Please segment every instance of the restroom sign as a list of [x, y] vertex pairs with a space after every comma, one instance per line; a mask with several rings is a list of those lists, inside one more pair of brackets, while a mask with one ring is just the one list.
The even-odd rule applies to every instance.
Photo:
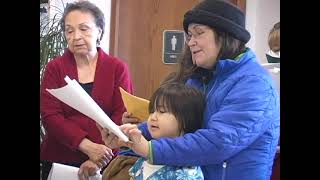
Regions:
[[185, 42], [185, 38], [184, 31], [176, 30], [165, 30], [163, 33], [163, 63], [168, 64], [176, 64], [179, 58], [182, 54]]

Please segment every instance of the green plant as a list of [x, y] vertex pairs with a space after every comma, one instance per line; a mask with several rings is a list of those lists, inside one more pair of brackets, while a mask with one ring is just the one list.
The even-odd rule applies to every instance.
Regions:
[[[48, 16], [43, 15], [45, 16], [42, 18], [40, 13], [40, 83], [41, 83], [43, 75], [43, 73], [48, 62], [50, 60], [62, 54], [67, 45], [66, 39], [65, 39], [63, 30], [61, 28], [60, 23], [60, 19], [62, 12], [60, 9], [57, 9], [57, 14], [54, 15], [52, 19], [49, 19]], [[41, 118], [41, 114], [40, 117], [40, 143], [41, 143], [46, 132], [42, 124]], [[42, 179], [42, 175], [41, 168], [42, 164], [40, 161], [40, 180]], [[48, 1], [40, 1], [40, 8], [42, 3], [48, 3]], [[64, 8], [64, 4], [62, 0], [61, 2]], [[52, 8], [56, 8], [58, 7], [54, 7]]]
[[[67, 46], [67, 44], [66, 39], [65, 39], [63, 30], [61, 28], [60, 22], [60, 18], [62, 14], [62, 11], [56, 7], [52, 7], [57, 9], [56, 14], [50, 20], [47, 15], [40, 19], [40, 84], [43, 77], [43, 73], [48, 62], [50, 60], [58, 56], [62, 55], [64, 50]], [[42, 124], [41, 119], [41, 115], [40, 118], [40, 143], [45, 134], [45, 130]], [[64, 8], [64, 6], [63, 1], [61, 1], [61, 2]], [[41, 1], [40, 4], [41, 6]]]
[[53, 19], [47, 21], [43, 20], [40, 25], [40, 79], [42, 79], [42, 75], [45, 68], [49, 60], [54, 58], [57, 56], [62, 55], [63, 51], [67, 46], [67, 44], [66, 40], [64, 36], [64, 33], [60, 26], [60, 22], [58, 17], [58, 13], [54, 15]]

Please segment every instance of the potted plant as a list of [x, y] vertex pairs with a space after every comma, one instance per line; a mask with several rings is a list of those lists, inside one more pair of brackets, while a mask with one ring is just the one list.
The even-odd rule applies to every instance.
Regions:
[[[56, 14], [50, 19], [47, 9], [49, 5], [48, 4], [48, 0], [46, 1], [40, 1], [40, 83], [41, 83], [43, 75], [43, 73], [48, 62], [50, 60], [62, 54], [64, 50], [67, 46], [67, 43], [60, 25], [60, 18], [62, 14], [62, 11], [58, 9]], [[41, 114], [40, 117], [40, 144], [45, 134], [45, 130], [42, 124], [41, 118]], [[42, 179], [42, 174], [40, 169], [40, 179]], [[42, 165], [40, 161], [40, 167], [41, 169], [41, 164]], [[63, 1], [61, 1], [63, 5], [64, 7]], [[55, 8], [57, 7], [52, 7]]]
[[[67, 46], [67, 44], [66, 39], [65, 39], [63, 30], [61, 29], [60, 22], [60, 18], [62, 14], [62, 11], [58, 9], [56, 14], [50, 19], [47, 12], [45, 8], [48, 7], [48, 3], [44, 4], [40, 2], [40, 84], [42, 79], [45, 68], [48, 61], [58, 56], [62, 55], [64, 50]], [[40, 141], [41, 143], [43, 137], [45, 133], [45, 132], [40, 119]], [[52, 8], [56, 8], [58, 7], [54, 7]]]
[[54, 15], [52, 19], [50, 19], [44, 18], [40, 20], [40, 75], [41, 79], [40, 80], [42, 79], [42, 74], [48, 61], [56, 57], [57, 56], [62, 55], [63, 51], [67, 46], [67, 43], [62, 30], [60, 26], [60, 13], [59, 15], [58, 13]]

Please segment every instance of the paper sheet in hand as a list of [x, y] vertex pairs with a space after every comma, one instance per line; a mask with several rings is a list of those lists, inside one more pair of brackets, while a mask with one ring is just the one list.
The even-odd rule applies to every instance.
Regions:
[[60, 100], [71, 107], [75, 109], [94, 120], [101, 126], [105, 128], [107, 128], [121, 139], [126, 142], [128, 141], [128, 137], [122, 133], [122, 132], [119, 128], [105, 113], [87, 93], [78, 83], [76, 80], [72, 80], [67, 76], [66, 75], [65, 80], [67, 83], [67, 85], [61, 88], [55, 89], [47, 89], [47, 91]]
[[[62, 164], [57, 163], [53, 163], [52, 166], [52, 167], [48, 176], [48, 180], [79, 180], [78, 174], [79, 168]], [[90, 176], [89, 179], [90, 180], [100, 180], [102, 179], [102, 175], [97, 172], [98, 173], [94, 176]]]
[[133, 96], [135, 95], [130, 94], [120, 87], [119, 86], [122, 97], [122, 99], [127, 110], [127, 112], [133, 113], [132, 114], [132, 116], [138, 118], [141, 122], [147, 120], [149, 116], [149, 109], [148, 111], [149, 101], [147, 100], [139, 97]]

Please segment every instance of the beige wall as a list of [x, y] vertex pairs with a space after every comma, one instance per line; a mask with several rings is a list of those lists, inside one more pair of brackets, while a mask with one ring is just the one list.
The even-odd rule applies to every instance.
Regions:
[[247, 0], [246, 5], [246, 27], [251, 34], [251, 39], [247, 45], [255, 51], [261, 63], [265, 63], [267, 62], [265, 54], [268, 49], [267, 39], [269, 32], [272, 27], [276, 22], [280, 21], [280, 0]]

